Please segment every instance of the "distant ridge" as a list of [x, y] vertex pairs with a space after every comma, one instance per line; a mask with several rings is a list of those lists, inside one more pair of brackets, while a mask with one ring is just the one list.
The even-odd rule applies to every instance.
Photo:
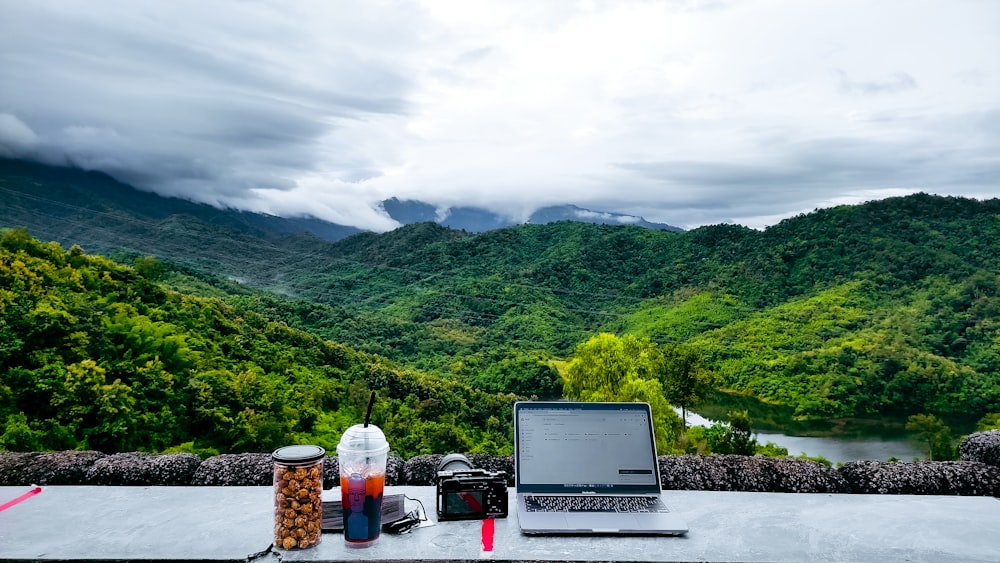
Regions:
[[[401, 200], [396, 197], [382, 201], [382, 207], [391, 218], [404, 225], [422, 222], [434, 222], [450, 228], [478, 233], [518, 225], [522, 223], [483, 208], [463, 206], [446, 208], [440, 211], [434, 206], [428, 203], [416, 200]], [[531, 214], [525, 224], [546, 224], [561, 221], [571, 221], [595, 224], [618, 225], [631, 225], [658, 230], [680, 232], [684, 230], [668, 224], [648, 222], [642, 217], [624, 214], [590, 210], [573, 205], [546, 206]]]
[[657, 223], [646, 221], [643, 217], [616, 213], [594, 211], [578, 207], [574, 205], [561, 205], [542, 208], [533, 213], [527, 222], [531, 224], [544, 224], [552, 222], [567, 220], [598, 224], [615, 225], [633, 225], [658, 230], [662, 230], [674, 232], [683, 232], [683, 229], [664, 223]]
[[[0, 158], [0, 220], [1, 224], [26, 226], [37, 236], [70, 244], [89, 244], [88, 250], [101, 251], [106, 249], [99, 239], [79, 238], [82, 222], [89, 221], [95, 213], [103, 213], [114, 220], [148, 224], [165, 220], [174, 216], [186, 216], [204, 224], [268, 240], [305, 234], [330, 242], [335, 242], [365, 231], [355, 227], [338, 224], [311, 216], [283, 217], [234, 209], [222, 209], [206, 204], [144, 191], [119, 181], [102, 172], [85, 171], [77, 168], [52, 166], [21, 160]], [[427, 202], [391, 198], [380, 203], [386, 214], [403, 225], [431, 222], [453, 229], [479, 233], [523, 224], [512, 219], [480, 207], [460, 206], [440, 210]], [[647, 222], [643, 217], [589, 210], [572, 205], [545, 207], [533, 213], [526, 223], [537, 224], [565, 221], [614, 225], [635, 225], [652, 229], [680, 232], [679, 228], [664, 224]]]
[[[209, 205], [143, 191], [118, 181], [106, 174], [0, 158], [0, 217], [0, 223], [8, 225], [24, 225], [39, 236], [70, 244], [92, 242], [74, 238], [70, 233], [78, 234], [85, 223], [93, 222], [94, 213], [103, 214], [106, 223], [123, 221], [137, 226], [148, 225], [177, 216], [187, 216], [207, 225], [265, 239], [271, 239], [306, 233], [331, 242], [359, 233], [360, 229], [336, 224], [309, 216], [289, 218], [232, 209], [220, 209]], [[104, 245], [97, 243], [94, 250], [100, 249]]]

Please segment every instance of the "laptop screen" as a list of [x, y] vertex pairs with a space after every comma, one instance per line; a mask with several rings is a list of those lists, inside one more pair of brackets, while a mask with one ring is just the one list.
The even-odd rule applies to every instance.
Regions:
[[600, 494], [630, 494], [658, 492], [660, 488], [659, 476], [649, 404], [643, 403], [520, 402], [515, 404], [515, 473], [518, 492], [557, 493], [592, 492]]

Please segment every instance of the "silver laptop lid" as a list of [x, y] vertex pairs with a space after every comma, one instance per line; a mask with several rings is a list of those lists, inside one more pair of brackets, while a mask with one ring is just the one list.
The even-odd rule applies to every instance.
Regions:
[[546, 493], [647, 494], [660, 492], [660, 482], [650, 406], [646, 403], [532, 402], [517, 402], [514, 408], [516, 489], [518, 493]]

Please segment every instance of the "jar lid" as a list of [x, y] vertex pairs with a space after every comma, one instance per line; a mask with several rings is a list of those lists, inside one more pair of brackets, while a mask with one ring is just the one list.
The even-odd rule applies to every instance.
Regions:
[[272, 453], [273, 461], [284, 463], [301, 463], [319, 460], [325, 456], [325, 450], [323, 447], [311, 445], [295, 445], [279, 448]]

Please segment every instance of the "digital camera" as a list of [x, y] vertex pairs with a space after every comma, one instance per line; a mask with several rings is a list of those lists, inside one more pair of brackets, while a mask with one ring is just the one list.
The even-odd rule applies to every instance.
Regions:
[[488, 517], [506, 517], [508, 513], [508, 498], [506, 472], [494, 472], [473, 468], [467, 457], [460, 454], [448, 454], [439, 462], [436, 479], [437, 501], [437, 514], [439, 520], [451, 520], [484, 519]]

